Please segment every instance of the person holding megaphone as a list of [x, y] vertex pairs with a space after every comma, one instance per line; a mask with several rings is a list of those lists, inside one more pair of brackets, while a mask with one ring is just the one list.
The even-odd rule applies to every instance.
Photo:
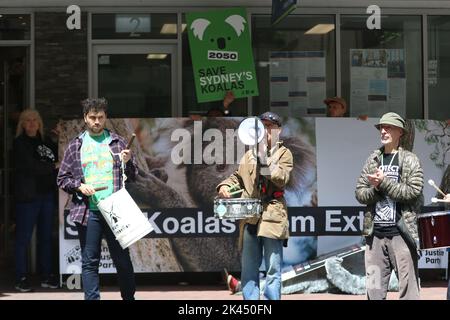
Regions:
[[[247, 140], [238, 135], [245, 144], [254, 146], [241, 158], [238, 170], [217, 186], [218, 196], [224, 198], [229, 198], [239, 192], [241, 198], [255, 198], [261, 200], [263, 210], [262, 214], [254, 217], [242, 219], [240, 223], [239, 249], [242, 250], [242, 268], [241, 277], [243, 298], [247, 300], [258, 300], [260, 296], [259, 268], [264, 257], [266, 276], [266, 284], [263, 295], [265, 299], [276, 300], [281, 299], [281, 272], [283, 257], [283, 247], [287, 242], [289, 235], [287, 209], [284, 193], [284, 188], [288, 184], [293, 166], [293, 157], [291, 151], [283, 145], [283, 141], [278, 141], [282, 128], [281, 118], [273, 112], [267, 112], [259, 116], [259, 119], [249, 118], [249, 123], [255, 122], [254, 127], [244, 131], [244, 136], [251, 136], [250, 131], [254, 133], [253, 145], [251, 138]], [[258, 139], [259, 129], [263, 125], [262, 139]]]

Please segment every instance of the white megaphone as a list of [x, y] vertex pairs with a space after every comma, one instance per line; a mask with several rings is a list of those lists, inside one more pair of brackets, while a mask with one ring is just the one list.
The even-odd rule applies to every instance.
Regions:
[[264, 125], [260, 119], [256, 117], [251, 117], [243, 120], [239, 126], [238, 131], [238, 136], [242, 143], [245, 145], [253, 146], [262, 141], [264, 137], [265, 133]]

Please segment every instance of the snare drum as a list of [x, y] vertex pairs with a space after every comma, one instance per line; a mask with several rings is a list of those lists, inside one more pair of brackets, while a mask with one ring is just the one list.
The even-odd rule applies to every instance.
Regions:
[[450, 247], [450, 211], [435, 212], [420, 214], [418, 216], [418, 225], [419, 231], [420, 245], [421, 249], [432, 249], [446, 247]]
[[242, 219], [256, 217], [260, 217], [262, 210], [262, 205], [261, 200], [257, 199], [247, 198], [218, 198], [214, 200], [214, 214], [216, 218], [223, 219]]

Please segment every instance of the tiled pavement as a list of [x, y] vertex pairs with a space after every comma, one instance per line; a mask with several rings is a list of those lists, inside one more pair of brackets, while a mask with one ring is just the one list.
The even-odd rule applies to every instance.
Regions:
[[[212, 286], [198, 285], [190, 285], [152, 286], [138, 286], [137, 291], [135, 296], [137, 300], [242, 300], [242, 295], [231, 295], [229, 291], [223, 286], [216, 285]], [[0, 300], [83, 300], [83, 293], [79, 290], [58, 289], [56, 290], [48, 289], [35, 289], [35, 292], [25, 293], [16, 292], [13, 288], [7, 288], [0, 286]], [[283, 295], [281, 299], [288, 300], [365, 300], [365, 295], [353, 295], [331, 294], [301, 294]], [[445, 300], [447, 289], [447, 282], [443, 281], [437, 281], [423, 283], [421, 294], [421, 299], [426, 300]], [[119, 300], [120, 296], [117, 287], [111, 286], [101, 288], [101, 295], [103, 300]], [[388, 299], [393, 300], [398, 299], [398, 293], [393, 292], [388, 294]]]

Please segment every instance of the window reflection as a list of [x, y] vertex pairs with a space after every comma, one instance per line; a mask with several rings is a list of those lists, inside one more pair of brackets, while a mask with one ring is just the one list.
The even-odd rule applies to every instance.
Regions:
[[30, 23], [30, 15], [20, 14], [0, 14], [0, 40], [30, 40], [30, 32], [31, 28]]
[[428, 71], [429, 119], [443, 120], [450, 119], [450, 108], [448, 105], [448, 88], [450, 88], [450, 16], [428, 16]]
[[255, 114], [261, 113], [270, 109], [282, 115], [293, 116], [322, 116], [326, 114], [326, 107], [323, 102], [326, 97], [335, 95], [335, 25], [333, 16], [319, 16], [291, 15], [287, 17], [274, 27], [271, 26], [270, 17], [257, 15], [252, 20], [253, 29], [252, 33], [254, 53], [260, 96], [253, 99], [253, 109]]
[[351, 116], [358, 116], [365, 115], [371, 117], [378, 117], [389, 111], [393, 111], [409, 118], [422, 118], [422, 72], [421, 63], [422, 59], [421, 38], [421, 16], [393, 16], [383, 15], [381, 21], [381, 29], [368, 30], [366, 26], [367, 16], [341, 16], [341, 49], [342, 95], [348, 102]]

